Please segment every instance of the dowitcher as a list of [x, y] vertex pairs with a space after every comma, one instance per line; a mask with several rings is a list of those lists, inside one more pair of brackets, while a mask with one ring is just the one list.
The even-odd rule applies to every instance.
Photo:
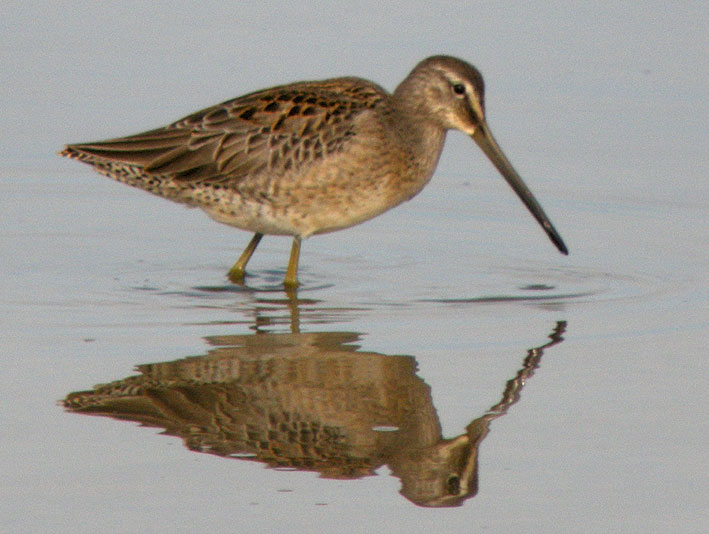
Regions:
[[246, 265], [264, 234], [294, 236], [284, 284], [296, 287], [301, 238], [346, 228], [370, 219], [415, 196], [431, 179], [443, 148], [446, 132], [454, 129], [470, 135], [510, 185], [559, 250], [566, 255], [568, 250], [546, 214], [498, 146], [486, 123], [483, 78], [477, 69], [462, 60], [446, 56], [434, 56], [420, 62], [392, 94], [368, 80], [352, 77], [293, 83], [259, 91], [199, 111], [167, 126], [128, 137], [66, 146], [61, 155], [88, 163], [103, 175], [178, 202], [199, 207], [215, 220], [256, 234], [228, 274], [233, 282], [243, 281]]

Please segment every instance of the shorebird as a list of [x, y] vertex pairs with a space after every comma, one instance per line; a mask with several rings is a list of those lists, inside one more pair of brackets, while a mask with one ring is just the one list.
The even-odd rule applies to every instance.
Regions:
[[421, 61], [391, 94], [371, 81], [354, 77], [298, 82], [258, 91], [199, 111], [167, 126], [128, 137], [66, 146], [60, 154], [90, 164], [102, 175], [172, 200], [201, 208], [215, 220], [255, 234], [228, 274], [230, 281], [242, 283], [248, 261], [264, 234], [294, 236], [284, 283], [286, 287], [296, 288], [301, 239], [312, 235], [336, 231], [364, 222], [412, 198], [430, 181], [442, 151], [447, 130], [458, 130], [472, 137], [563, 254], [569, 254], [565, 244], [539, 204], [497, 144], [486, 123], [483, 78], [476, 68], [455, 57], [435, 56]]

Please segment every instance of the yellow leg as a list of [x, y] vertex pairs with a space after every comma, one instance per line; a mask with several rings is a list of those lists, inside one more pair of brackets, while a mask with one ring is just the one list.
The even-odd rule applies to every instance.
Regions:
[[251, 240], [237, 261], [228, 273], [229, 280], [235, 283], [242, 283], [244, 278], [246, 266], [264, 234], [256, 233]]
[[284, 282], [285, 288], [296, 288], [299, 284], [297, 280], [297, 272], [299, 259], [301, 238], [296, 236], [293, 240], [290, 257]]

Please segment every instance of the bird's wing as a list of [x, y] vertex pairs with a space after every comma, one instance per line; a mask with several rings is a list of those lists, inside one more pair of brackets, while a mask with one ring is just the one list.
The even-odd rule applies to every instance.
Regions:
[[373, 106], [386, 97], [385, 91], [373, 83], [355, 78], [340, 78], [316, 82], [302, 82], [268, 89], [240, 97], [200, 111], [162, 128], [127, 137], [92, 143], [69, 145], [63, 154], [95, 164], [109, 162], [142, 167], [145, 173], [170, 176], [177, 181], [198, 181], [204, 183], [236, 183], [244, 177], [264, 172], [279, 174], [338, 152], [353, 134], [353, 116]]

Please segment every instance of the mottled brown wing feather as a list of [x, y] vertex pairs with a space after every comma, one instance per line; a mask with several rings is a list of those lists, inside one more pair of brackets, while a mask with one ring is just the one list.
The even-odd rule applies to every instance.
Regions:
[[123, 138], [68, 146], [64, 153], [93, 164], [100, 164], [107, 161], [141, 166], [146, 174], [169, 176], [176, 180], [222, 183], [239, 181], [242, 177], [266, 171], [279, 175], [306, 162], [312, 162], [338, 151], [352, 134], [352, 116], [376, 105], [386, 94], [383, 89], [368, 81], [355, 78], [341, 78], [319, 82], [302, 82], [261, 91], [231, 100], [190, 115], [166, 127]]

